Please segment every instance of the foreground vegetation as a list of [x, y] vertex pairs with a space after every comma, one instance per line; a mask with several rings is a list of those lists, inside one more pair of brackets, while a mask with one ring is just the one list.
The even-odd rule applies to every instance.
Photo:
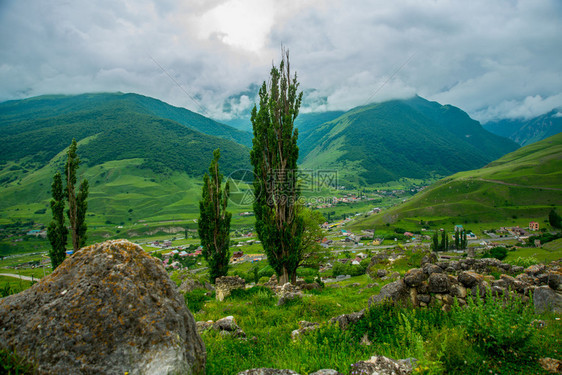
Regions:
[[[324, 368], [333, 368], [345, 374], [351, 373], [351, 364], [380, 354], [394, 359], [417, 358], [415, 373], [436, 374], [487, 374], [491, 373], [532, 374], [546, 373], [540, 366], [538, 359], [546, 357], [558, 358], [562, 349], [562, 324], [553, 316], [534, 314], [532, 305], [523, 305], [519, 299], [496, 301], [490, 296], [472, 301], [464, 308], [457, 306], [449, 313], [444, 312], [437, 306], [421, 309], [380, 304], [367, 310], [365, 318], [345, 331], [327, 321], [332, 317], [366, 308], [368, 296], [378, 292], [378, 288], [367, 288], [363, 282], [357, 287], [350, 282], [341, 289], [325, 288], [320, 292], [309, 293], [303, 299], [278, 307], [276, 298], [269, 289], [258, 286], [233, 295], [222, 302], [209, 299], [195, 315], [196, 320], [216, 320], [231, 314], [246, 333], [247, 340], [236, 339], [211, 330], [202, 334], [208, 353], [207, 374], [233, 374], [249, 368], [266, 367], [289, 369], [305, 374]], [[298, 328], [298, 322], [303, 320], [322, 323], [320, 328], [296, 340], [291, 340], [291, 331]], [[544, 319], [547, 327], [541, 328], [536, 319]], [[186, 296], [189, 305], [190, 294]]]

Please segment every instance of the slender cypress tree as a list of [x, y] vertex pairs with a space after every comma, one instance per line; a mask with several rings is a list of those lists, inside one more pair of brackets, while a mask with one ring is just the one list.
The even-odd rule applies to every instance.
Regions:
[[294, 127], [294, 122], [298, 115], [303, 93], [298, 93], [298, 83], [296, 73], [292, 79], [288, 51], [283, 50], [279, 68], [272, 66], [269, 83], [264, 82], [259, 92], [260, 99], [259, 112], [255, 105], [250, 116], [253, 127], [253, 147], [250, 154], [254, 172], [254, 211], [256, 218], [256, 230], [268, 257], [268, 261], [279, 277], [280, 283], [296, 282], [296, 272], [303, 255], [301, 243], [304, 229], [303, 219], [297, 214], [298, 202], [300, 195], [296, 180], [298, 152], [297, 142], [298, 132]]
[[432, 250], [436, 252], [439, 251], [439, 241], [437, 229], [434, 233], [432, 240]]
[[69, 206], [67, 212], [69, 218], [73, 250], [78, 251], [85, 243], [87, 227], [85, 221], [87, 206], [86, 199], [88, 195], [88, 183], [85, 179], [80, 185], [78, 194], [75, 193], [75, 187], [77, 180], [76, 172], [80, 164], [80, 160], [77, 154], [77, 144], [74, 138], [67, 153], [67, 161], [65, 166], [66, 188], [66, 196]]
[[200, 216], [198, 222], [198, 233], [200, 237], [203, 250], [202, 253], [209, 265], [210, 271], [210, 282], [214, 284], [217, 277], [226, 276], [228, 271], [230, 237], [229, 237], [231, 214], [226, 211], [229, 194], [229, 183], [227, 182], [223, 192], [221, 186], [223, 176], [220, 174], [219, 167], [220, 150], [216, 149], [213, 154], [213, 158], [209, 170], [209, 176], [206, 172], [203, 180], [202, 199], [200, 202]]
[[562, 219], [558, 213], [553, 209], [551, 209], [551, 211], [549, 213], [549, 217], [548, 217], [550, 225], [554, 228], [562, 228]]
[[64, 261], [65, 257], [68, 230], [65, 225], [64, 210], [65, 206], [62, 179], [61, 175], [58, 171], [53, 178], [52, 189], [52, 196], [53, 198], [50, 203], [52, 214], [52, 219], [47, 230], [47, 235], [52, 247], [49, 251], [52, 267], [53, 270]]
[[87, 236], [86, 234], [87, 230], [87, 225], [85, 221], [87, 209], [87, 199], [89, 192], [89, 185], [87, 179], [85, 179], [81, 182], [78, 193], [76, 197], [77, 210], [77, 214], [76, 221], [78, 241], [79, 248], [85, 247]]
[[459, 231], [457, 229], [454, 234], [455, 245], [455, 249], [460, 249], [461, 245], [461, 236]]

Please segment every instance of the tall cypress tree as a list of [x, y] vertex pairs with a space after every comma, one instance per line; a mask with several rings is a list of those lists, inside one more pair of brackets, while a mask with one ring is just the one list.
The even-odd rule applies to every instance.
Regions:
[[80, 160], [77, 154], [77, 143], [74, 138], [67, 153], [67, 159], [65, 167], [66, 187], [66, 195], [69, 205], [67, 213], [70, 223], [72, 243], [74, 251], [79, 250], [85, 243], [87, 227], [85, 221], [87, 206], [86, 199], [88, 195], [88, 183], [85, 179], [80, 185], [78, 194], [75, 193], [75, 187], [77, 180], [76, 172], [80, 164]]
[[298, 83], [296, 73], [292, 79], [288, 51], [283, 50], [279, 68], [272, 66], [269, 84], [264, 83], [259, 91], [259, 111], [255, 105], [250, 116], [253, 127], [253, 147], [251, 151], [251, 162], [254, 168], [254, 211], [256, 218], [256, 230], [268, 257], [268, 261], [279, 277], [281, 283], [296, 282], [296, 271], [303, 255], [301, 243], [304, 229], [303, 219], [297, 213], [298, 200], [300, 195], [296, 180], [298, 152], [297, 142], [298, 132], [294, 127], [294, 122], [298, 115], [303, 93], [298, 93]]
[[220, 150], [216, 149], [213, 154], [213, 158], [209, 170], [209, 174], [205, 173], [203, 181], [202, 198], [200, 202], [200, 216], [198, 222], [198, 233], [200, 237], [203, 250], [202, 253], [209, 265], [210, 271], [210, 281], [214, 284], [217, 277], [219, 277], [227, 275], [229, 258], [229, 245], [230, 239], [229, 234], [231, 217], [231, 213], [226, 211], [229, 194], [229, 183], [227, 182], [223, 192], [221, 186], [223, 176], [220, 174], [219, 167]]
[[52, 219], [47, 230], [47, 235], [52, 247], [49, 251], [49, 254], [51, 261], [53, 271], [64, 261], [65, 257], [68, 230], [65, 225], [64, 211], [65, 205], [65, 199], [61, 174], [58, 172], [53, 176], [52, 191], [52, 196], [53, 198], [50, 203], [52, 214]]

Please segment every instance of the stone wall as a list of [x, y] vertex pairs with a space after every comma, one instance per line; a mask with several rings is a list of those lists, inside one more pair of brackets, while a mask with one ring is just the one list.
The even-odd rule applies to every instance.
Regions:
[[218, 301], [222, 301], [231, 294], [232, 290], [239, 289], [245, 289], [245, 280], [237, 276], [225, 276], [217, 278], [215, 282], [216, 298]]

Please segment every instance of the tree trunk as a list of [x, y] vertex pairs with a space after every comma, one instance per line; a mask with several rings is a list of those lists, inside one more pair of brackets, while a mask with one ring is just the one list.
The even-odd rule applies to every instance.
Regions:
[[288, 271], [285, 266], [282, 269], [282, 273], [283, 274], [279, 275], [279, 285], [283, 285], [288, 282], [290, 282], [290, 279]]
[[[74, 186], [71, 184], [70, 179], [67, 179], [67, 190], [69, 206], [69, 218], [71, 231], [71, 235], [74, 253], [79, 250], [79, 240], [77, 230], [77, 211], [76, 198], [74, 190]], [[66, 174], [70, 176], [70, 173]]]

